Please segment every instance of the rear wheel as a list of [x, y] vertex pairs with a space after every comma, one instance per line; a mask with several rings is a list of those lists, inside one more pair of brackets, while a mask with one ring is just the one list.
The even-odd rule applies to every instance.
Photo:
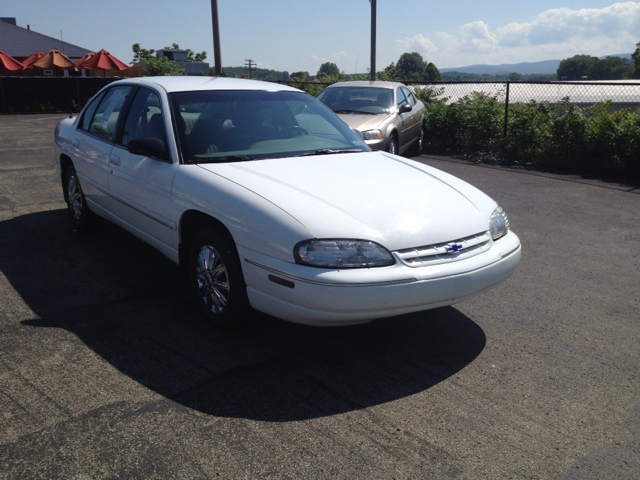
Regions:
[[420, 130], [418, 141], [416, 146], [418, 154], [422, 153], [424, 147], [424, 143], [425, 133], [424, 127], [421, 127]]
[[64, 179], [64, 197], [67, 204], [69, 216], [74, 227], [79, 231], [89, 231], [95, 228], [99, 223], [99, 218], [89, 209], [76, 172], [74, 166], [70, 165], [65, 172]]
[[189, 283], [201, 310], [208, 320], [216, 327], [227, 330], [234, 329], [242, 325], [246, 322], [249, 304], [246, 292], [246, 287], [235, 247], [229, 240], [211, 227], [204, 227], [197, 235], [192, 245], [189, 262]]

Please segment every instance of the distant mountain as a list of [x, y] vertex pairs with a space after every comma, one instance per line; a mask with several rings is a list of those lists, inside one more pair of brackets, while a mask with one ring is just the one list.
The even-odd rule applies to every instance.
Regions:
[[[503, 75], [507, 75], [512, 72], [519, 73], [524, 75], [529, 74], [555, 74], [560, 64], [561, 60], [548, 60], [537, 62], [527, 62], [512, 64], [490, 65], [473, 65], [455, 68], [440, 68], [440, 72], [446, 72], [453, 71], [465, 73], [480, 74]], [[617, 56], [627, 58], [631, 58], [631, 54], [616, 54], [611, 56]], [[606, 58], [604, 55], [601, 59]]]

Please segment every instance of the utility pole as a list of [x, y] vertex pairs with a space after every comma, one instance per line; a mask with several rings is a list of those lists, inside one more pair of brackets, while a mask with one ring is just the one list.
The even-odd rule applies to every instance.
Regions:
[[256, 65], [253, 61], [252, 59], [247, 59], [244, 61], [248, 63], [245, 63], [245, 67], [248, 68], [249, 74], [249, 79], [251, 79], [252, 66], [254, 66]]
[[371, 55], [370, 78], [371, 81], [375, 81], [376, 69], [376, 8], [376, 4], [377, 0], [369, 0], [371, 4]]
[[215, 76], [222, 76], [222, 71], [221, 54], [220, 43], [219, 24], [218, 13], [217, 0], [211, 0], [213, 35], [214, 59]]

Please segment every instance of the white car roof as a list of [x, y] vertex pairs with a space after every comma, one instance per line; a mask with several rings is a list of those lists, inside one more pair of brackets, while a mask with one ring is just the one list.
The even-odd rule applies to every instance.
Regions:
[[272, 91], [301, 91], [294, 88], [276, 83], [245, 79], [222, 77], [198, 76], [160, 76], [156, 77], [140, 77], [125, 79], [115, 83], [122, 83], [142, 85], [146, 85], [154, 87], [160, 87], [168, 92], [198, 91], [207, 90], [249, 90]]

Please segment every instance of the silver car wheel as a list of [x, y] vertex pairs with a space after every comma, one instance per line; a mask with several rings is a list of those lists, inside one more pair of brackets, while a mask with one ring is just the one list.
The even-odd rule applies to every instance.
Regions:
[[200, 295], [204, 303], [212, 313], [219, 314], [223, 312], [227, 307], [230, 294], [230, 287], [228, 275], [225, 263], [217, 250], [210, 245], [203, 245], [200, 250], [198, 256], [196, 270], [196, 274]]
[[418, 142], [418, 153], [421, 153], [423, 149], [424, 145], [424, 137], [425, 135], [424, 128], [421, 128], [420, 131]]
[[67, 190], [69, 207], [73, 216], [76, 221], [80, 220], [82, 216], [82, 195], [79, 183], [75, 175], [71, 175], [68, 180]]

